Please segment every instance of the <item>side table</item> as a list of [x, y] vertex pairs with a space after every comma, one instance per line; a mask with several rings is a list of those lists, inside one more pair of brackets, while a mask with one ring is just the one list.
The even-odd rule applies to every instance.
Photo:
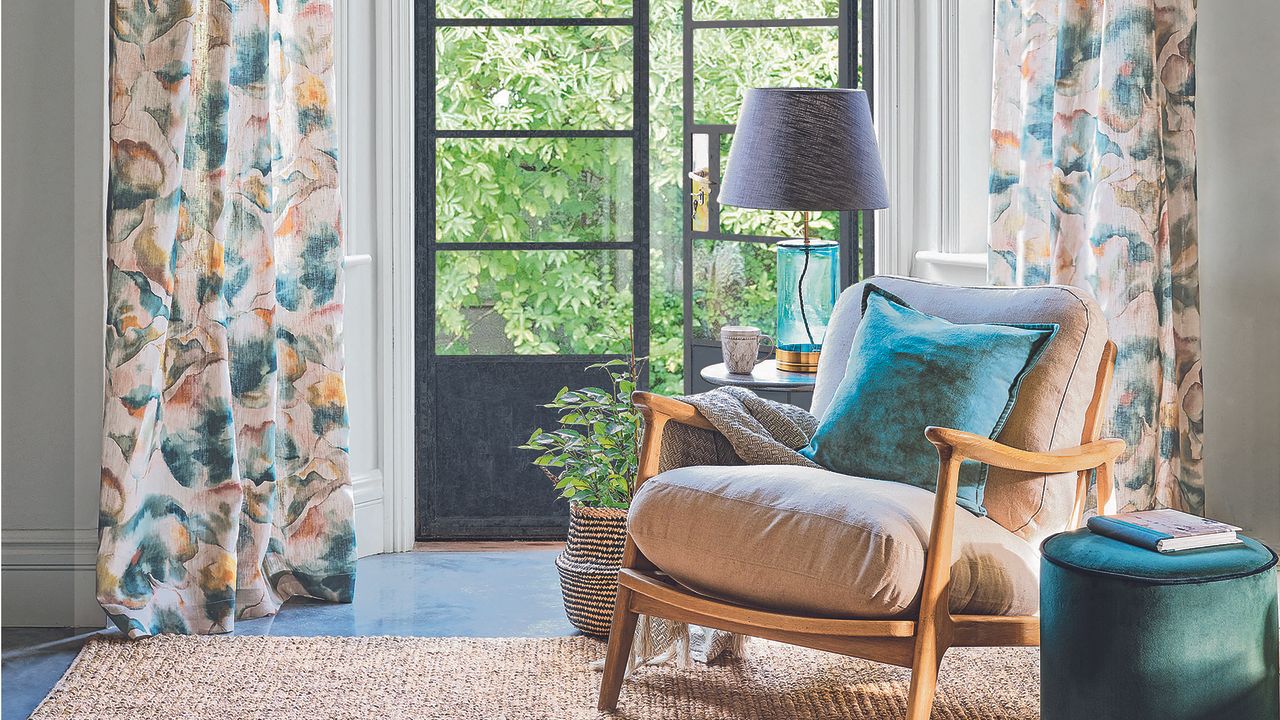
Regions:
[[724, 363], [719, 363], [703, 368], [700, 373], [702, 379], [715, 386], [735, 386], [744, 387], [754, 390], [771, 390], [787, 392], [801, 391], [810, 392], [814, 389], [816, 374], [793, 372], [778, 370], [775, 359], [768, 359], [757, 364], [751, 374], [735, 374], [728, 371]]
[[702, 380], [714, 386], [735, 386], [748, 388], [765, 398], [808, 408], [815, 382], [816, 374], [783, 371], [778, 369], [774, 359], [768, 359], [757, 364], [751, 374], [734, 374], [729, 372], [723, 362], [703, 367], [700, 374]]

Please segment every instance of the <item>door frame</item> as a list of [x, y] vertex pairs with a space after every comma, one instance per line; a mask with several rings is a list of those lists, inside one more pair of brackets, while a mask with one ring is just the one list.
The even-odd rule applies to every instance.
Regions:
[[375, 268], [378, 284], [379, 403], [380, 465], [383, 469], [382, 530], [384, 552], [402, 552], [414, 549], [415, 466], [415, 312], [414, 93], [415, 77], [414, 0], [383, 0], [375, 4], [374, 33], [375, 72], [378, 79], [375, 90], [375, 148], [377, 172], [377, 228]]
[[[446, 394], [436, 385], [443, 368], [460, 364], [502, 377], [500, 369], [542, 365], [549, 373], [567, 363], [576, 367], [623, 358], [617, 353], [582, 354], [573, 350], [552, 355], [484, 354], [453, 356], [437, 353], [435, 328], [436, 320], [437, 260], [441, 253], [573, 250], [630, 254], [631, 350], [637, 357], [647, 357], [649, 350], [650, 241], [649, 234], [649, 33], [650, 29], [649, 0], [632, 0], [630, 17], [549, 17], [481, 18], [438, 17], [435, 0], [420, 0], [414, 6], [414, 146], [412, 154], [418, 199], [414, 206], [415, 356], [424, 360], [415, 370], [415, 537], [426, 540], [514, 535], [518, 538], [540, 539], [549, 532], [558, 536], [569, 527], [567, 509], [550, 525], [551, 518], [523, 517], [508, 526], [481, 516], [432, 516], [440, 454], [437, 413]], [[510, 241], [464, 242], [436, 237], [436, 143], [440, 140], [509, 139], [611, 139], [631, 141], [631, 221], [629, 241]], [[629, 28], [631, 33], [631, 121], [628, 128], [515, 129], [511, 128], [449, 129], [437, 127], [437, 30], [460, 27], [509, 28]], [[647, 388], [647, 381], [640, 377], [636, 384]], [[528, 471], [543, 480], [531, 464]]]

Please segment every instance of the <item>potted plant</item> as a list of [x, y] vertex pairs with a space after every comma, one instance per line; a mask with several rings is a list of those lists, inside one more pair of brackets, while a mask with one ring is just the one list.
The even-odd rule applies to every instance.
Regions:
[[643, 420], [630, 399], [642, 364], [632, 354], [629, 360], [617, 359], [588, 366], [587, 370], [602, 370], [611, 378], [608, 388], [589, 387], [575, 390], [563, 387], [552, 402], [543, 406], [558, 411], [558, 428], [548, 431], [538, 428], [522, 448], [541, 452], [534, 461], [561, 492], [559, 496], [570, 501], [570, 526], [565, 550], [556, 558], [567, 616], [575, 627], [590, 635], [608, 636], [617, 590], [617, 576], [622, 560], [627, 512], [635, 487]]

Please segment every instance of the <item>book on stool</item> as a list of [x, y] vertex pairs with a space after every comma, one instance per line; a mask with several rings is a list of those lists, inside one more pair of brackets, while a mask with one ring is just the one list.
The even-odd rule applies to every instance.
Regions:
[[1096, 516], [1089, 519], [1086, 525], [1091, 532], [1161, 553], [1166, 553], [1236, 544], [1242, 542], [1237, 536], [1238, 527], [1171, 509], [1159, 509], [1106, 516]]

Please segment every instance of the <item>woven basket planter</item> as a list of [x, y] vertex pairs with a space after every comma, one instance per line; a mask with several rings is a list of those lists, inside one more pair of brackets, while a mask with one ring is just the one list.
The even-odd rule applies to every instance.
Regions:
[[626, 531], [627, 510], [623, 509], [585, 507], [575, 503], [570, 506], [570, 526], [565, 550], [556, 559], [555, 564], [559, 572], [566, 615], [575, 627], [590, 636], [608, 637], [617, 591], [617, 577], [621, 564]]

